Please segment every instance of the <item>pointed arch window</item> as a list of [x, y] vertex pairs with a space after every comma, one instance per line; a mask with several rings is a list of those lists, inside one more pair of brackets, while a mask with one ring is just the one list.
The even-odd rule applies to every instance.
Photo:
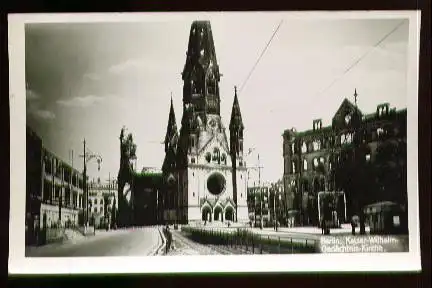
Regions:
[[307, 153], [307, 146], [306, 142], [303, 142], [302, 145], [301, 152], [303, 153]]
[[212, 161], [213, 160], [215, 162], [220, 162], [220, 152], [218, 148], [214, 148], [213, 153]]
[[211, 155], [208, 151], [205, 156], [205, 158], [208, 164], [209, 163], [211, 162]]
[[194, 138], [193, 136], [190, 136], [190, 144], [191, 148], [194, 148], [195, 147], [195, 143]]
[[215, 94], [216, 88], [216, 83], [214, 75], [211, 69], [208, 70], [206, 85], [207, 87], [207, 93], [210, 94]]
[[225, 153], [223, 153], [221, 157], [221, 160], [224, 165], [228, 164], [227, 163], [227, 158]]
[[319, 162], [318, 158], [314, 158], [313, 160], [313, 164], [314, 168], [317, 168], [319, 164]]
[[303, 162], [303, 170], [306, 171], [308, 170], [308, 163], [306, 159], [304, 159]]
[[378, 127], [377, 132], [378, 137], [382, 137], [384, 133], [384, 129], [383, 128], [379, 128]]
[[316, 151], [320, 150], [321, 148], [321, 141], [319, 140], [315, 140], [313, 143], [313, 150]]
[[292, 173], [295, 174], [296, 172], [296, 164], [293, 160], [292, 162]]
[[294, 154], [295, 152], [295, 143], [292, 143], [291, 146], [291, 153]]

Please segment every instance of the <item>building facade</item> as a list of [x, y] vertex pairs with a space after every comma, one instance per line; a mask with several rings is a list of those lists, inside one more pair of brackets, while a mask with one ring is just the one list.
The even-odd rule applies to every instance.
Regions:
[[250, 220], [257, 226], [261, 218], [261, 214], [264, 222], [271, 222], [270, 199], [270, 185], [263, 185], [259, 186], [248, 187], [248, 192], [247, 197], [249, 216]]
[[165, 143], [166, 156], [163, 165], [164, 182], [167, 186], [166, 195], [167, 203], [165, 215], [169, 220], [173, 218], [182, 223], [187, 223], [191, 221], [248, 221], [247, 198], [247, 171], [243, 158], [243, 125], [236, 91], [234, 100], [229, 128], [230, 136], [229, 142], [226, 134], [226, 130], [220, 115], [220, 98], [219, 89], [220, 73], [217, 61], [210, 22], [206, 21], [194, 21], [191, 27], [186, 61], [182, 75], [183, 85], [183, 113], [180, 132], [178, 134], [172, 102], [169, 117]]
[[275, 219], [280, 223], [285, 223], [286, 207], [286, 203], [285, 203], [283, 182], [281, 180], [274, 183], [268, 184], [268, 183], [261, 186], [256, 186], [248, 187], [247, 202], [248, 203], [249, 219], [257, 225], [257, 221], [258, 223], [261, 218], [261, 214], [263, 221], [267, 224], [272, 225]]
[[58, 157], [43, 146], [42, 140], [31, 128], [27, 127], [26, 154], [27, 159], [26, 176], [26, 226], [29, 234], [34, 233], [36, 226], [38, 229], [56, 227], [61, 223], [62, 226], [69, 225], [79, 225], [83, 220], [83, 174], [69, 164]]
[[[347, 164], [350, 155], [357, 157], [356, 163], [364, 163], [366, 170], [373, 174], [368, 178], [370, 182], [376, 182], [379, 177], [379, 169], [374, 170], [372, 165], [377, 166], [386, 153], [384, 150], [390, 145], [397, 150], [389, 159], [385, 160], [389, 163], [399, 163], [398, 169], [392, 171], [401, 179], [402, 183], [406, 182], [406, 176], [403, 172], [406, 167], [406, 109], [401, 110], [391, 109], [388, 103], [379, 104], [374, 113], [363, 115], [357, 105], [345, 99], [336, 112], [332, 120], [332, 125], [323, 127], [321, 119], [313, 120], [313, 129], [301, 132], [297, 132], [294, 128], [284, 131], [283, 140], [284, 174], [283, 179], [288, 210], [300, 211], [303, 217], [303, 224], [318, 225], [319, 218], [318, 197], [321, 192], [336, 191], [336, 209], [341, 221], [347, 221], [349, 217], [356, 213], [355, 206], [359, 196], [354, 196], [353, 190], [361, 185], [348, 185], [349, 179], [359, 179], [358, 174], [354, 173], [341, 177], [343, 170], [349, 171]], [[389, 195], [382, 197], [388, 199], [379, 199], [378, 194], [373, 192], [377, 187], [365, 187], [363, 191], [357, 191], [363, 195], [362, 203], [366, 204], [381, 200], [391, 200]], [[402, 205], [406, 205], [403, 195], [395, 200]], [[406, 195], [406, 184], [403, 190], [394, 194]]]
[[89, 216], [94, 219], [95, 223], [94, 223], [97, 227], [101, 227], [105, 225], [105, 223], [109, 223], [112, 225], [115, 220], [117, 214], [118, 208], [118, 186], [116, 181], [114, 180], [103, 183], [98, 178], [98, 181], [93, 181], [88, 184], [89, 196]]

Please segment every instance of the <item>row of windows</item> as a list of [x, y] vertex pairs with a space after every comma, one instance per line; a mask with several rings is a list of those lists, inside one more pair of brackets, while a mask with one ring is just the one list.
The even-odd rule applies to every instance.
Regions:
[[[319, 169], [321, 167], [325, 168], [325, 164], [326, 162], [325, 158], [321, 156], [322, 157], [316, 157], [312, 159], [312, 169], [315, 171]], [[297, 161], [291, 161], [291, 174], [299, 173], [298, 172], [298, 166]], [[303, 166], [302, 164], [303, 171], [308, 171], [309, 168], [307, 159], [303, 159]], [[371, 158], [371, 154], [369, 153], [365, 155], [365, 159], [368, 163], [369, 162]], [[286, 174], [288, 171], [288, 167], [286, 166], [290, 163], [287, 161], [285, 161], [285, 168]], [[332, 165], [331, 161], [328, 161], [328, 167], [330, 171], [332, 169]], [[320, 172], [324, 172], [326, 171], [322, 171]]]
[[214, 148], [213, 153], [207, 152], [205, 156], [207, 163], [212, 163], [210, 162], [221, 164], [221, 163], [225, 165], [227, 164], [227, 155], [224, 153], [221, 154], [219, 149], [218, 148]]
[[[298, 191], [299, 188], [304, 192], [315, 192], [315, 193], [326, 190], [325, 189], [325, 184], [326, 180], [323, 178], [318, 179], [316, 178], [317, 179], [313, 179], [307, 180], [309, 179], [304, 179], [300, 182], [294, 179], [292, 179], [287, 183], [288, 185], [288, 189], [292, 191]], [[303, 186], [301, 187], [297, 187], [299, 183]], [[329, 185], [331, 184], [330, 182]]]
[[[214, 75], [208, 75], [210, 76], [207, 81], [206, 84], [207, 92], [208, 94], [212, 94], [214, 95], [218, 91], [218, 87], [217, 82], [215, 79]], [[191, 79], [190, 84], [192, 94], [202, 94], [204, 90], [203, 88], [198, 85], [195, 85], [194, 81], [192, 80]], [[217, 101], [214, 99], [209, 99], [209, 106], [216, 105], [217, 105]]]
[[[47, 202], [51, 201], [55, 201], [57, 202], [59, 200], [61, 188], [58, 186], [53, 186], [51, 181], [44, 181], [43, 193], [42, 197], [42, 201]], [[82, 206], [82, 195], [79, 195], [75, 192], [73, 192], [71, 196], [71, 190], [66, 187], [64, 190], [62, 197], [62, 203], [63, 203], [67, 206], [77, 206], [81, 208]], [[81, 202], [77, 203], [78, 199]]]
[[[321, 164], [323, 166], [324, 166], [326, 161], [324, 157], [320, 156], [322, 157], [315, 157], [312, 161], [312, 168], [315, 170], [319, 168]], [[291, 161], [291, 173], [293, 174], [298, 173], [298, 165], [296, 161]], [[308, 162], [305, 158], [303, 161], [303, 171], [308, 171]], [[288, 169], [285, 170], [288, 171]]]
[[[299, 148], [297, 147], [296, 143], [284, 143], [284, 151], [285, 155], [289, 150], [292, 154], [296, 154], [300, 150], [301, 153], [309, 153], [323, 149], [335, 143], [332, 137], [325, 137], [322, 139], [317, 139], [310, 142], [304, 141], [301, 142]], [[371, 142], [379, 140], [384, 140], [390, 137], [399, 136], [402, 131], [397, 127], [378, 127], [378, 128], [367, 131], [362, 135], [362, 142]], [[336, 142], [339, 145], [350, 144], [354, 141], [354, 133], [344, 133], [336, 137]]]
[[[99, 213], [103, 213], [104, 210], [103, 207], [99, 207], [99, 209], [96, 207], [94, 207], [93, 210], [94, 213], [98, 213], [99, 210]], [[109, 206], [107, 209], [108, 214], [110, 211], [111, 213], [111, 209]]]
[[49, 159], [47, 156], [44, 160], [45, 171], [44, 171], [46, 174], [53, 175], [61, 179], [63, 173], [63, 179], [67, 182], [72, 181], [71, 185], [77, 186], [80, 188], [84, 187], [83, 186], [83, 181], [81, 177], [80, 179], [80, 173], [67, 167], [63, 167], [60, 161], [55, 158], [53, 158]]
[[[89, 199], [89, 203], [96, 205], [98, 204], [98, 199]], [[113, 205], [114, 201], [114, 199], [108, 199], [108, 205]], [[99, 199], [99, 204], [102, 205], [104, 204], [104, 200], [103, 199]]]

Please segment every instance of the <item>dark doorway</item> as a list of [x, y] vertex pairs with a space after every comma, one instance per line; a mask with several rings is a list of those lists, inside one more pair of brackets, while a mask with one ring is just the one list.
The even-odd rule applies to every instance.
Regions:
[[211, 221], [211, 209], [207, 206], [202, 209], [202, 221]]
[[232, 221], [234, 221], [234, 213], [233, 208], [229, 206], [229, 207], [226, 208], [225, 213], [225, 220]]
[[222, 212], [222, 208], [220, 207], [216, 207], [214, 210], [214, 220], [217, 221], [223, 221], [222, 216], [223, 215]]

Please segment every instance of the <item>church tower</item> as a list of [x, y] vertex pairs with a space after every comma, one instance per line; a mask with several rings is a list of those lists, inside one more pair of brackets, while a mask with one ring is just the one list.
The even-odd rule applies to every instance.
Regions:
[[175, 171], [176, 165], [176, 156], [178, 140], [178, 134], [175, 115], [172, 98], [171, 99], [171, 103], [167, 128], [166, 134], [164, 142], [165, 148], [165, 158], [163, 163], [162, 170], [165, 173], [171, 173]]
[[165, 146], [165, 156], [162, 168], [163, 178], [165, 190], [162, 197], [163, 205], [164, 209], [163, 213], [163, 217], [167, 223], [173, 223], [177, 218], [177, 203], [179, 198], [178, 187], [177, 162], [177, 152], [179, 136], [178, 134], [176, 120], [172, 98], [171, 99], [171, 103], [168, 121], [166, 134], [164, 142]]
[[[179, 212], [178, 216], [181, 223], [204, 220], [211, 221], [223, 221], [227, 220], [234, 221], [236, 217], [236, 207], [233, 190], [231, 156], [225, 129], [220, 116], [220, 93], [219, 88], [220, 74], [216, 56], [210, 21], [194, 21], [190, 29], [188, 49], [186, 53], [186, 62], [182, 73], [183, 87], [183, 113], [177, 152], [177, 163], [179, 200], [178, 204]], [[246, 211], [242, 216], [247, 222], [246, 187], [243, 187], [241, 195], [244, 199], [244, 204]], [[245, 186], [246, 184], [246, 176], [238, 172]]]
[[[238, 194], [237, 183], [237, 167], [241, 167], [244, 166], [243, 159], [243, 134], [244, 126], [242, 120], [237, 94], [237, 89], [235, 86], [235, 92], [234, 99], [231, 116], [229, 127], [230, 133], [230, 146], [231, 158], [233, 170], [232, 171], [234, 201], [237, 209], [238, 203], [237, 198]], [[238, 215], [238, 213], [235, 214]]]

